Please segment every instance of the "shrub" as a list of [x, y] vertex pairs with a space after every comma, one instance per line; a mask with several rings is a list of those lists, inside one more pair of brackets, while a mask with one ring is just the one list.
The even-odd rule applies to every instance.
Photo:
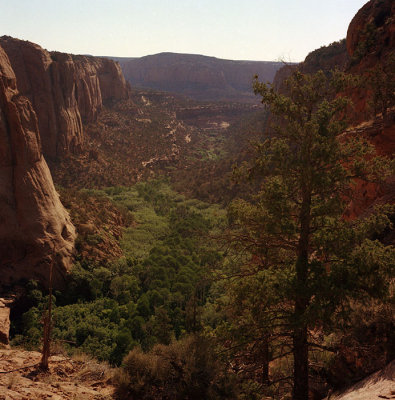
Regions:
[[167, 346], [163, 345], [156, 345], [149, 353], [143, 353], [141, 349], [135, 348], [125, 357], [122, 372], [116, 377], [117, 393], [120, 398], [125, 399], [154, 400], [158, 399], [179, 400], [197, 400], [236, 399], [235, 385], [231, 376], [226, 373], [225, 369], [217, 359], [212, 348], [207, 340], [197, 336], [191, 336]]

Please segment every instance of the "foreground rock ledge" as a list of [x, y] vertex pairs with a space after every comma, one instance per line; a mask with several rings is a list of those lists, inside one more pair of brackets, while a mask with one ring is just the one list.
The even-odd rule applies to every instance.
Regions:
[[373, 374], [352, 386], [342, 393], [335, 393], [325, 399], [326, 400], [364, 400], [395, 399], [395, 359], [383, 369]]
[[114, 388], [111, 382], [113, 371], [107, 364], [98, 362], [88, 358], [74, 359], [60, 355], [49, 357], [49, 373], [39, 373], [35, 367], [40, 361], [42, 353], [19, 350], [0, 350], [0, 372], [13, 371], [9, 373], [0, 373], [0, 400], [46, 399], [59, 400], [69, 399], [88, 400], [109, 400], [114, 398]]
[[10, 320], [10, 309], [7, 305], [5, 300], [1, 298], [0, 299], [0, 343], [7, 345], [9, 344], [9, 340]]

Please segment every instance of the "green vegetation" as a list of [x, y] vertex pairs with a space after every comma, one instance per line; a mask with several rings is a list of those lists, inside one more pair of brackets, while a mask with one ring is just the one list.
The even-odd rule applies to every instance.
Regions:
[[[305, 75], [297, 71], [287, 81], [287, 95], [279, 93], [269, 85], [255, 81], [255, 92], [269, 108], [277, 123], [273, 136], [255, 144], [255, 157], [240, 171], [241, 175], [259, 183], [260, 189], [252, 201], [236, 200], [229, 209], [229, 217], [233, 229], [230, 234], [235, 253], [241, 255], [240, 261], [229, 265], [228, 303], [226, 309], [229, 316], [222, 329], [228, 330], [233, 344], [239, 343], [256, 362], [261, 371], [261, 382], [271, 389], [292, 375], [293, 400], [308, 400], [310, 361], [325, 361], [329, 356], [321, 351], [321, 360], [314, 355], [315, 349], [332, 350], [325, 340], [335, 329], [336, 322], [343, 321], [347, 316], [346, 310], [355, 302], [370, 298], [385, 300], [389, 295], [389, 284], [394, 268], [395, 253], [392, 247], [386, 247], [375, 239], [375, 235], [390, 226], [391, 207], [378, 209], [367, 218], [356, 221], [344, 220], [344, 210], [350, 199], [350, 188], [356, 178], [365, 179], [384, 177], [387, 170], [387, 161], [375, 156], [372, 147], [358, 139], [345, 138], [340, 142], [337, 135], [345, 129], [344, 111], [348, 103], [347, 99], [335, 95], [348, 81], [348, 77], [334, 71], [329, 81], [323, 71], [310, 75]], [[273, 360], [277, 366], [291, 362], [289, 368], [275, 368], [269, 375], [269, 364]]]
[[265, 109], [248, 113], [233, 123], [224, 132], [220, 132], [212, 137], [206, 138], [203, 143], [194, 154], [194, 157], [189, 157], [187, 165], [183, 168], [179, 168], [172, 171], [170, 175], [172, 184], [177, 190], [188, 195], [214, 204], [219, 203], [225, 208], [234, 197], [244, 191], [250, 192], [250, 189], [241, 184], [236, 185], [231, 181], [233, 165], [249, 158], [249, 144], [251, 140], [255, 140], [263, 136], [269, 115]]
[[346, 39], [343, 39], [332, 43], [327, 46], [323, 46], [316, 50], [308, 54], [304, 62], [304, 67], [309, 69], [313, 68], [317, 70], [321, 69], [325, 71], [328, 71], [332, 69], [336, 66], [342, 68], [345, 64], [348, 58], [346, 44]]
[[363, 58], [365, 56], [373, 49], [376, 43], [377, 31], [377, 27], [375, 22], [368, 22], [365, 26], [361, 33], [361, 37], [351, 59], [351, 64], [354, 65], [359, 63]]
[[[312, 384], [323, 386], [323, 376], [334, 386], [350, 382], [359, 373], [339, 374], [339, 367], [349, 355], [340, 350], [351, 348], [361, 359], [372, 358], [360, 354], [359, 346], [383, 353], [387, 361], [393, 356], [394, 330], [387, 301], [389, 284], [393, 275], [393, 248], [382, 245], [377, 239], [382, 231], [391, 225], [385, 207], [363, 220], [345, 221], [343, 215], [355, 177], [386, 176], [385, 160], [375, 158], [369, 145], [356, 140], [338, 140], [338, 135], [346, 126], [344, 110], [349, 101], [334, 94], [349, 82], [343, 74], [334, 73], [330, 82], [323, 71], [311, 76], [297, 72], [288, 80], [287, 96], [256, 80], [254, 89], [271, 111], [270, 121], [278, 123], [269, 136], [263, 136], [269, 113], [265, 111], [247, 116], [228, 131], [230, 138], [215, 137], [187, 170], [175, 170], [170, 174], [179, 189], [225, 204], [237, 194], [244, 199], [233, 200], [227, 211], [217, 205], [186, 197], [174, 191], [166, 180], [152, 180], [129, 187], [117, 186], [100, 189], [61, 189], [62, 201], [70, 209], [79, 233], [77, 241], [78, 257], [64, 291], [54, 292], [53, 339], [69, 351], [81, 351], [123, 367], [116, 378], [120, 398], [217, 399], [260, 400], [264, 395], [274, 399], [286, 398], [305, 399]], [[37, 349], [42, 337], [42, 318], [48, 299], [37, 282], [28, 282], [23, 314], [12, 322], [13, 343]], [[239, 170], [240, 184], [229, 183], [232, 160], [240, 161], [249, 159]], [[248, 139], [254, 139], [252, 159], [248, 146], [240, 147], [244, 128], [248, 131]], [[366, 371], [377, 367], [373, 360]]]
[[391, 107], [395, 106], [395, 53], [391, 52], [385, 59], [385, 60], [379, 63], [368, 71], [366, 78], [366, 85], [370, 90], [372, 94], [370, 105], [375, 117], [378, 113], [382, 114], [384, 121], [387, 117], [387, 115]]
[[236, 399], [234, 380], [225, 370], [209, 343], [204, 339], [197, 336], [192, 336], [167, 346], [157, 345], [148, 353], [144, 353], [137, 348], [131, 351], [125, 359], [123, 372], [119, 373], [116, 379], [118, 386], [118, 397], [123, 398], [154, 400], [170, 399], [179, 400], [199, 400], [203, 399], [210, 400]]
[[[53, 339], [70, 352], [81, 351], [120, 366], [116, 386], [121, 399], [221, 399], [260, 400], [264, 398], [306, 400], [309, 390], [323, 397], [330, 387], [340, 387], [377, 369], [394, 358], [395, 329], [392, 315], [394, 264], [394, 247], [384, 245], [383, 237], [392, 227], [395, 209], [385, 206], [368, 212], [362, 219], [347, 220], [347, 206], [354, 200], [356, 182], [386, 179], [387, 160], [376, 157], [371, 145], [344, 135], [349, 101], [338, 93], [350, 93], [351, 77], [330, 70], [334, 64], [346, 60], [344, 40], [311, 53], [302, 68], [324, 70], [309, 76], [297, 71], [277, 90], [256, 80], [253, 87], [267, 108], [256, 113], [251, 107], [227, 129], [188, 127], [188, 111], [183, 122], [174, 119], [184, 102], [153, 91], [149, 100], [138, 91], [131, 102], [103, 112], [97, 123], [89, 127], [92, 144], [89, 159], [58, 170], [62, 202], [68, 208], [79, 235], [76, 242], [77, 259], [64, 290], [53, 293]], [[17, 306], [12, 328], [13, 343], [36, 349], [42, 340], [42, 319], [49, 298], [35, 280], [26, 284], [26, 295]], [[394, 99], [394, 56], [389, 54], [386, 62], [366, 72], [374, 113], [390, 117]], [[367, 26], [353, 59], [354, 64], [373, 49], [378, 23]], [[164, 178], [133, 184], [159, 171], [167, 176], [173, 186]], [[241, 166], [235, 170], [236, 180], [229, 179], [235, 162]], [[169, 143], [178, 144], [175, 156]], [[362, 80], [355, 78], [352, 83], [360, 85]], [[115, 183], [134, 186], [111, 186]]]
[[[57, 306], [54, 310], [54, 340], [60, 340], [67, 347], [76, 347], [102, 360], [108, 360], [118, 365], [130, 349], [138, 345], [146, 351], [157, 343], [168, 344], [186, 334], [201, 331], [200, 317], [202, 308], [206, 301], [210, 286], [210, 269], [223, 258], [213, 242], [206, 239], [209, 235], [218, 231], [224, 223], [225, 211], [197, 200], [188, 200], [172, 191], [166, 182], [153, 181], [138, 184], [131, 188], [119, 187], [85, 191], [85, 196], [107, 197], [117, 207], [128, 209], [135, 224], [125, 230], [120, 243], [125, 256], [113, 262], [94, 263], [81, 258], [76, 264], [71, 274], [66, 290], [55, 294]], [[40, 318], [47, 301], [33, 281], [29, 287], [28, 295], [33, 307], [22, 315], [21, 328], [15, 327], [17, 334], [14, 343], [39, 344], [41, 328]], [[90, 235], [86, 240], [93, 240]]]

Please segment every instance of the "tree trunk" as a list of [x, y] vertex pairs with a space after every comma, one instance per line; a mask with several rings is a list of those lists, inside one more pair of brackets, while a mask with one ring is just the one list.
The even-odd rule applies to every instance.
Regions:
[[40, 364], [40, 368], [43, 370], [48, 371], [49, 367], [48, 363], [49, 361], [51, 341], [52, 315], [52, 285], [53, 265], [54, 261], [52, 257], [51, 261], [50, 268], [49, 274], [50, 272], [49, 283], [49, 296], [48, 309], [46, 314], [44, 318], [43, 337], [43, 341], [42, 358]]
[[[306, 295], [306, 289], [308, 269], [308, 253], [305, 249], [300, 252], [296, 266], [297, 278], [297, 295], [295, 301], [294, 316], [293, 345], [294, 367], [294, 377], [293, 400], [308, 400], [308, 392], [309, 388], [308, 377], [309, 373], [308, 364], [308, 358], [307, 323], [305, 317], [305, 313], [309, 303], [309, 297], [308, 292]], [[305, 241], [301, 240], [301, 244]]]
[[308, 380], [308, 355], [307, 332], [307, 326], [295, 328], [293, 335], [293, 345], [294, 367], [294, 379], [293, 396], [293, 400], [308, 400], [308, 391], [309, 387]]
[[[302, 182], [302, 201], [300, 217], [300, 234], [298, 246], [298, 255], [296, 263], [296, 293], [294, 311], [293, 345], [294, 367], [294, 375], [293, 400], [308, 400], [309, 383], [308, 378], [309, 373], [308, 362], [307, 322], [305, 317], [305, 313], [309, 304], [310, 296], [307, 289], [309, 264], [309, 247], [311, 214], [311, 191], [306, 183], [310, 180], [305, 178], [304, 182]], [[305, 174], [308, 171], [306, 167]]]
[[268, 385], [270, 381], [269, 378], [269, 350], [269, 343], [268, 338], [266, 335], [263, 339], [262, 348], [262, 384], [264, 385]]

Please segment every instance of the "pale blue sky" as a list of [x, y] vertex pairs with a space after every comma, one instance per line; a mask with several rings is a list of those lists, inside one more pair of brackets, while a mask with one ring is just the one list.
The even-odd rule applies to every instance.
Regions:
[[367, 0], [147, 0], [0, 0], [0, 35], [7, 35], [34, 42], [47, 49], [79, 54], [122, 56], [141, 56], [165, 51], [201, 54], [222, 58], [252, 60], [276, 60], [301, 61], [310, 51], [345, 37], [348, 25], [352, 18]]

